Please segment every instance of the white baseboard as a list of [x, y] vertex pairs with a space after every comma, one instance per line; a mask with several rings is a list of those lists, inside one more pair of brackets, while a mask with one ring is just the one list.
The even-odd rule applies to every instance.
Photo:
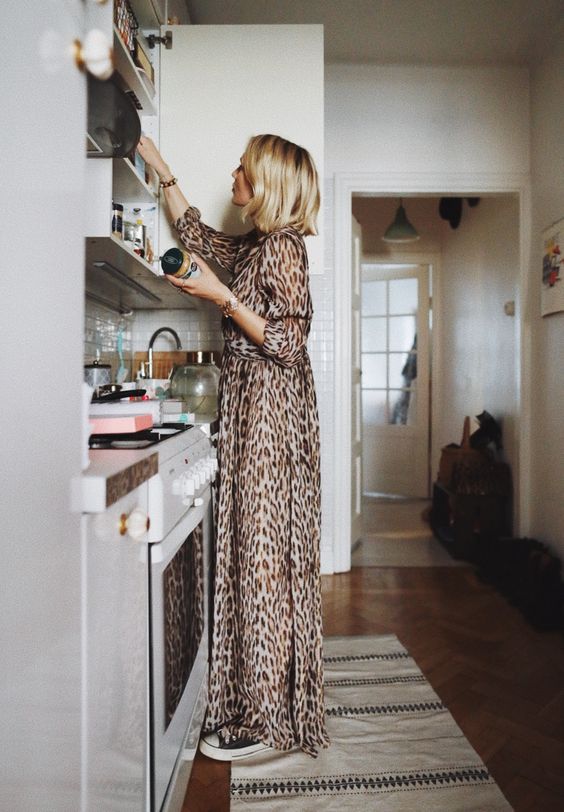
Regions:
[[333, 550], [332, 546], [323, 546], [323, 543], [320, 550], [320, 555], [321, 575], [334, 574], [334, 561]]

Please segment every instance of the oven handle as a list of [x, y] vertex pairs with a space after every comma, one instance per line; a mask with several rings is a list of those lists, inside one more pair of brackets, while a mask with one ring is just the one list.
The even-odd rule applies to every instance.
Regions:
[[203, 499], [203, 504], [190, 508], [162, 541], [150, 544], [150, 549], [151, 563], [153, 564], [171, 560], [179, 549], [183, 544], [188, 536], [200, 523], [204, 518], [210, 506], [211, 500], [211, 488], [207, 487], [204, 492], [198, 495]]

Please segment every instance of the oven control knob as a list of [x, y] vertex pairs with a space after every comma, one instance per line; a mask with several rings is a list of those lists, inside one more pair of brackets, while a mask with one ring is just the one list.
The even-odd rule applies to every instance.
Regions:
[[195, 490], [199, 490], [201, 484], [201, 478], [200, 474], [197, 469], [194, 469], [191, 473], [191, 480], [193, 483]]
[[195, 485], [193, 477], [189, 476], [184, 476], [183, 481], [182, 494], [184, 497], [193, 496], [195, 492]]
[[210, 473], [206, 465], [205, 461], [201, 461], [198, 466], [198, 471], [203, 485], [206, 481], [210, 479]]
[[182, 493], [182, 478], [178, 478], [174, 480], [173, 479], [172, 488], [172, 494], [175, 495], [181, 495]]

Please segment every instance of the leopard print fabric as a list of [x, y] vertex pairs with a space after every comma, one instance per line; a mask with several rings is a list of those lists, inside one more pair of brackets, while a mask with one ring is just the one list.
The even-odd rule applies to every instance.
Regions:
[[320, 568], [320, 492], [319, 429], [314, 383], [306, 345], [312, 314], [305, 243], [298, 232], [290, 227], [263, 236], [255, 232], [232, 238], [201, 223], [199, 211], [191, 206], [175, 224], [182, 242], [193, 252], [214, 260], [233, 274], [230, 288], [242, 303], [267, 320], [263, 347], [253, 344], [229, 318], [222, 321], [225, 343], [220, 379], [219, 482], [213, 635], [208, 706], [205, 730], [221, 730], [222, 735], [247, 735], [281, 751], [298, 747], [313, 756], [329, 744], [324, 718]]
[[164, 609], [165, 677], [165, 731], [168, 727], [181, 699], [196, 658], [204, 629], [205, 598], [204, 579], [203, 531], [201, 525], [198, 525], [172, 559], [164, 571], [162, 576]]

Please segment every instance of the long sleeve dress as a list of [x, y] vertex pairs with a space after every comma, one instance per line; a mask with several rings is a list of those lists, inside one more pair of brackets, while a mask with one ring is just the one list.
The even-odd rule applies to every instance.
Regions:
[[324, 720], [320, 570], [320, 495], [319, 430], [315, 390], [306, 344], [312, 315], [305, 244], [300, 234], [290, 227], [264, 235], [254, 231], [242, 236], [228, 236], [202, 223], [199, 210], [190, 207], [174, 224], [185, 247], [206, 258], [212, 258], [232, 274], [230, 289], [242, 303], [267, 320], [262, 348], [248, 339], [231, 319], [223, 319], [224, 348], [219, 389], [220, 430], [218, 444], [219, 480], [213, 632], [206, 731], [221, 730], [222, 735], [249, 736], [282, 751], [298, 747], [312, 756], [329, 743]]

